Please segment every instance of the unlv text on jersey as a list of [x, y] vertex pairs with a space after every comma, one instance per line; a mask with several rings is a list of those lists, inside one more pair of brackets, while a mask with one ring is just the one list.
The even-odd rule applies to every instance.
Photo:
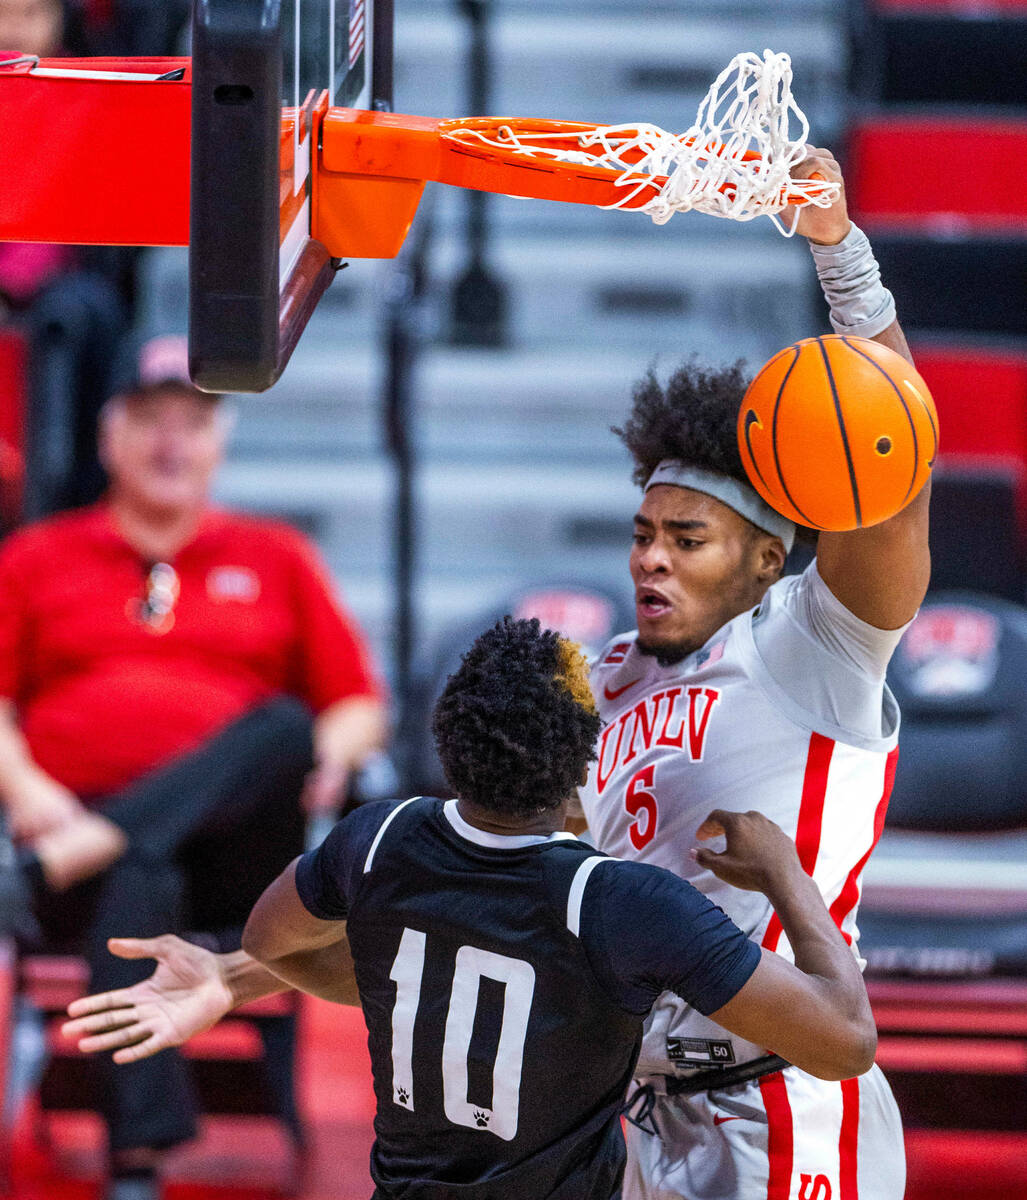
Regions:
[[653, 746], [686, 750], [691, 761], [702, 761], [711, 714], [720, 697], [720, 690], [695, 686], [685, 688], [678, 686], [662, 690], [644, 698], [607, 725], [601, 734], [596, 775], [597, 792], [601, 795], [616, 769], [629, 763], [642, 752], [650, 750]]

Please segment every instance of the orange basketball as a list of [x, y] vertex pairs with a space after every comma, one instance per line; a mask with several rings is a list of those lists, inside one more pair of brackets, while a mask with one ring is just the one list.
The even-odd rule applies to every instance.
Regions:
[[877, 524], [896, 514], [916, 495], [928, 477], [938, 451], [938, 422], [934, 403], [921, 376], [901, 355], [875, 342], [858, 337], [831, 335], [801, 340], [779, 352], [763, 366], [747, 390], [738, 417], [738, 440], [743, 463], [752, 486], [775, 510], [798, 523], [821, 530], [844, 531]]

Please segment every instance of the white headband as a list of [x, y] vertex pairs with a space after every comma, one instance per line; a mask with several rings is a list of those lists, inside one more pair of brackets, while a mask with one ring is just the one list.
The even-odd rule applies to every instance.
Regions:
[[787, 553], [791, 550], [795, 536], [796, 525], [767, 505], [751, 486], [731, 477], [699, 467], [686, 465], [677, 460], [667, 459], [659, 463], [646, 483], [644, 492], [659, 484], [664, 484], [692, 489], [716, 498], [763, 531], [781, 539]]

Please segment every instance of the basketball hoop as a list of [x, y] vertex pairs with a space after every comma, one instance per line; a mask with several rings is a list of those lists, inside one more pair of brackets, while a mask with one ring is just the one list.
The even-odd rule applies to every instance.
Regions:
[[[825, 208], [836, 200], [840, 186], [817, 179], [792, 179], [790, 169], [805, 157], [809, 123], [791, 95], [792, 72], [789, 56], [766, 51], [762, 59], [751, 53], [738, 54], [716, 80], [700, 105], [695, 123], [683, 134], [671, 134], [653, 125], [587, 125], [562, 122], [495, 121], [475, 119], [447, 123], [442, 136], [470, 148], [475, 145], [488, 148], [498, 161], [514, 163], [526, 157], [617, 172], [612, 184], [621, 194], [600, 208], [626, 208], [645, 213], [661, 225], [675, 213], [693, 210], [742, 222], [767, 214], [786, 237], [794, 231], [794, 221], [788, 227], [776, 217], [785, 207], [812, 204]], [[793, 118], [798, 126], [795, 137], [788, 136]]]
[[[662, 225], [676, 212], [693, 210], [741, 222], [767, 215], [785, 237], [794, 234], [796, 221], [782, 221], [780, 213], [807, 205], [828, 207], [837, 199], [841, 186], [818, 177], [793, 179], [791, 169], [806, 157], [807, 119], [792, 97], [790, 56], [766, 51], [762, 58], [750, 52], [737, 55], [716, 80], [699, 107], [695, 123], [682, 134], [672, 134], [651, 125], [604, 125], [561, 121], [478, 117], [447, 121], [333, 108], [324, 119], [315, 196], [315, 225], [334, 256], [377, 257], [397, 237], [402, 240], [425, 180], [517, 196], [549, 199], [643, 212]], [[348, 228], [336, 227], [332, 212], [348, 213]], [[332, 238], [337, 230], [345, 239], [337, 244]]]
[[[285, 69], [304, 62], [278, 21], [265, 22], [261, 5], [241, 19], [235, 0], [197, 0], [199, 65], [187, 58], [40, 59], [27, 55], [0, 56], [0, 100], [8, 157], [20, 167], [6, 182], [0, 213], [0, 240], [83, 244], [192, 245], [193, 274], [210, 310], [192, 323], [194, 376], [215, 389], [259, 390], [278, 376], [310, 311], [330, 281], [336, 260], [395, 257], [406, 238], [427, 180], [487, 192], [643, 212], [660, 224], [689, 209], [742, 222], [766, 215], [786, 237], [796, 232], [785, 212], [835, 203], [841, 187], [816, 176], [796, 180], [791, 173], [806, 156], [807, 120], [791, 95], [792, 67], [787, 54], [740, 54], [718, 75], [686, 132], [674, 135], [643, 122], [613, 125], [486, 117], [447, 120], [391, 113], [385, 83], [390, 57], [389, 0], [374, 0], [376, 54], [357, 54], [349, 70], [361, 84], [356, 90], [315, 76], [284, 85]], [[257, 316], [222, 321], [225, 310], [239, 314], [242, 295]], [[320, 45], [326, 30], [308, 22], [309, 44]], [[243, 364], [215, 380], [213, 362]], [[365, 27], [357, 21], [352, 49], [363, 47]], [[229, 195], [233, 213], [228, 239], [223, 217]], [[207, 330], [220, 349], [202, 345]], [[251, 342], [237, 353], [243, 328]], [[341, 95], [360, 107], [340, 107]]]
[[[795, 231], [795, 222], [781, 219], [783, 212], [809, 205], [828, 208], [837, 198], [841, 186], [818, 177], [794, 179], [790, 172], [805, 156], [808, 121], [792, 96], [790, 56], [769, 51], [738, 54], [713, 82], [689, 130], [676, 135], [645, 123], [610, 125], [552, 120], [482, 117], [448, 120], [332, 106], [323, 92], [311, 114], [310, 236], [322, 243], [331, 259], [393, 257], [403, 245], [426, 181], [503, 194], [643, 212], [662, 225], [676, 212], [693, 210], [742, 222], [767, 215], [786, 237]], [[33, 164], [19, 197], [4, 196], [12, 215], [0, 214], [0, 236], [14, 240], [183, 245], [189, 219], [187, 186], [168, 199], [166, 183], [158, 184], [156, 203], [137, 203], [142, 175], [165, 181], [168, 138], [173, 139], [178, 157], [189, 155], [189, 129], [181, 124], [191, 84], [189, 59], [38, 59], [25, 55], [0, 61], [6, 128], [22, 132], [19, 155]], [[97, 198], [85, 223], [79, 205], [41, 203], [39, 198], [73, 193], [65, 178], [104, 179], [105, 187], [83, 192]], [[284, 105], [272, 155], [295, 153], [296, 106]], [[35, 131], [46, 112], [74, 101], [79, 122], [53, 123], [45, 152]], [[123, 194], [133, 219], [109, 200]], [[51, 186], [55, 165], [63, 171], [61, 186]], [[170, 218], [156, 223], [150, 215], [158, 210]]]

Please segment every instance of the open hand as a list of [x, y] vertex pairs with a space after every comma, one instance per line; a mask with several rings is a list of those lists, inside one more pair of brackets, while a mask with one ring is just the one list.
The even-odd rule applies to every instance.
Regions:
[[823, 180], [841, 185], [839, 197], [829, 208], [821, 208], [814, 205], [806, 205], [797, 210], [796, 231], [813, 242], [826, 245], [833, 245], [843, 240], [852, 226], [847, 211], [844, 183], [840, 167], [830, 150], [807, 145], [807, 157], [793, 167], [791, 173], [794, 178], [809, 178], [815, 175]]
[[726, 848], [721, 854], [707, 848], [695, 849], [692, 853], [696, 862], [724, 881], [741, 889], [769, 893], [777, 882], [797, 870], [802, 872], [794, 842], [776, 824], [757, 811], [741, 813], [717, 809], [711, 812], [699, 828], [696, 835], [699, 840], [707, 840], [719, 836], [726, 836]]
[[155, 958], [158, 964], [151, 977], [130, 987], [84, 997], [69, 1004], [68, 1013], [73, 1018], [62, 1026], [63, 1035], [78, 1040], [79, 1050], [90, 1053], [114, 1050], [113, 1060], [120, 1064], [134, 1062], [184, 1042], [189, 1038], [210, 1028], [234, 1006], [232, 993], [223, 975], [218, 956], [171, 934], [151, 939], [111, 938], [107, 946], [114, 955], [128, 959]]

